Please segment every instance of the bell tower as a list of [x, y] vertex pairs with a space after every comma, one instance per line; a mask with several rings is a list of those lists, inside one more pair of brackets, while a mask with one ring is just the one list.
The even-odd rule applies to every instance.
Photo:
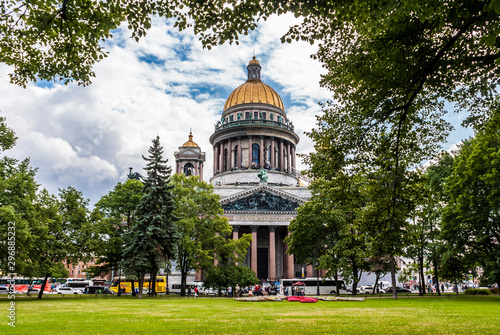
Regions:
[[187, 176], [195, 175], [193, 176], [199, 176], [201, 181], [203, 178], [203, 171], [205, 159], [205, 152], [201, 152], [201, 148], [193, 141], [193, 136], [190, 130], [189, 140], [179, 147], [179, 151], [174, 153], [176, 165], [175, 173], [179, 174], [183, 173]]

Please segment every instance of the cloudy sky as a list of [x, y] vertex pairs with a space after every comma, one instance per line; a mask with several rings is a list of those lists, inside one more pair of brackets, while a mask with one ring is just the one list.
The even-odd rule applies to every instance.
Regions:
[[[246, 65], [255, 53], [262, 66], [262, 80], [276, 90], [284, 101], [286, 110], [301, 140], [297, 148], [298, 154], [312, 151], [313, 143], [302, 133], [314, 128], [315, 116], [321, 111], [317, 102], [329, 100], [331, 94], [319, 86], [320, 74], [324, 72], [320, 64], [309, 57], [317, 48], [303, 42], [281, 44], [279, 39], [296, 20], [293, 16], [279, 16], [262, 23], [258, 30], [244, 37], [239, 45], [225, 45], [208, 50], [202, 48], [198, 38], [190, 31], [178, 32], [169, 21], [156, 19], [147, 37], [135, 43], [126, 29], [119, 29], [105, 46], [110, 56], [95, 66], [96, 77], [89, 87], [41, 83], [31, 84], [25, 89], [10, 84], [8, 78], [9, 68], [0, 64], [0, 115], [5, 116], [10, 127], [14, 129], [19, 138], [15, 148], [5, 154], [20, 159], [30, 157], [32, 166], [38, 167], [37, 181], [52, 193], [58, 193], [58, 189], [70, 185], [83, 192], [92, 204], [109, 191], [120, 181], [125, 182], [129, 166], [142, 173], [143, 161], [141, 155], [146, 155], [152, 139], [159, 135], [170, 165], [174, 163], [173, 153], [187, 140], [191, 127], [195, 142], [206, 152], [205, 181], [212, 175], [212, 149], [208, 140], [221, 113], [226, 99], [232, 91], [246, 80]], [[459, 115], [451, 115], [450, 120], [458, 129], [451, 134], [445, 149], [451, 148], [473, 132], [458, 127], [460, 120]]]

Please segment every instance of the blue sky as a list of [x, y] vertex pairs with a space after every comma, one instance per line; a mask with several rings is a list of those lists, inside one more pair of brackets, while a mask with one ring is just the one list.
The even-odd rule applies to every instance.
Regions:
[[[246, 80], [246, 65], [255, 53], [262, 66], [262, 80], [280, 93], [289, 117], [295, 125], [295, 130], [301, 139], [296, 153], [306, 153], [312, 151], [313, 143], [302, 133], [314, 128], [315, 116], [321, 111], [317, 102], [329, 100], [331, 93], [319, 86], [320, 74], [324, 72], [320, 64], [309, 57], [317, 48], [303, 42], [282, 45], [279, 39], [296, 20], [292, 15], [271, 18], [247, 36], [243, 36], [240, 45], [224, 45], [209, 50], [203, 49], [197, 37], [190, 31], [178, 32], [169, 21], [156, 19], [147, 36], [136, 43], [125, 28], [116, 30], [113, 39], [105, 44], [110, 56], [95, 66], [96, 77], [89, 87], [42, 82], [32, 83], [25, 89], [10, 84], [8, 80], [9, 67], [0, 64], [0, 112], [19, 137], [17, 146], [5, 154], [21, 159], [30, 157], [32, 166], [38, 167], [37, 181], [52, 193], [57, 193], [58, 189], [70, 185], [83, 192], [92, 204], [109, 191], [120, 181], [125, 181], [129, 166], [140, 172], [145, 164], [140, 155], [146, 155], [152, 139], [158, 135], [170, 164], [174, 163], [173, 153], [188, 139], [189, 129], [193, 129], [194, 141], [206, 152], [205, 181], [211, 176], [213, 151], [208, 140], [221, 113], [226, 99], [232, 91]], [[472, 135], [472, 131], [460, 128], [461, 115], [451, 114], [447, 119], [456, 127], [444, 149], [451, 149], [462, 139]]]

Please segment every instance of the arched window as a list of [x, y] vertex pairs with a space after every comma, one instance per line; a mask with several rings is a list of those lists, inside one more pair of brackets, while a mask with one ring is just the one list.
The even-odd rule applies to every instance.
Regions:
[[238, 146], [236, 145], [234, 149], [234, 167], [239, 168], [241, 168], [238, 165]]
[[258, 166], [259, 164], [260, 166], [260, 148], [259, 144], [253, 144], [252, 147], [252, 163]]
[[227, 171], [228, 169], [229, 158], [228, 157], [228, 149], [226, 148], [224, 149], [223, 166], [223, 171]]
[[195, 174], [194, 167], [192, 163], [187, 163], [184, 165], [184, 169], [183, 171], [186, 176], [196, 175]]

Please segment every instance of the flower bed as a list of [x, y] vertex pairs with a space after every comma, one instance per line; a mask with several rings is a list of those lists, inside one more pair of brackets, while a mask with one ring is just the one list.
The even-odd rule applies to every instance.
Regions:
[[291, 297], [287, 297], [287, 301], [293, 302], [294, 301], [298, 301], [302, 303], [315, 303], [319, 300], [316, 298], [309, 297], [303, 296], [289, 296]]
[[313, 298], [324, 301], [365, 301], [365, 298], [363, 297], [345, 297], [327, 296], [314, 296]]
[[[286, 300], [292, 302], [296, 301], [306, 303], [313, 303], [319, 300], [326, 301], [365, 301], [365, 297], [347, 297], [325, 296], [290, 296], [286, 298]], [[236, 301], [257, 302], [266, 301], [275, 301], [279, 302], [284, 300], [285, 298], [281, 296], [270, 296], [266, 297], [260, 296], [254, 297], [243, 297], [233, 299]]]

